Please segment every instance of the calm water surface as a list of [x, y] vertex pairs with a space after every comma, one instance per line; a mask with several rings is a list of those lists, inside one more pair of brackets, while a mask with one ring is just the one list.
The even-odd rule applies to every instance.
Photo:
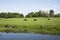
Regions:
[[43, 34], [39, 34], [27, 33], [0, 33], [0, 40], [60, 40], [60, 36], [58, 35], [49, 35]]

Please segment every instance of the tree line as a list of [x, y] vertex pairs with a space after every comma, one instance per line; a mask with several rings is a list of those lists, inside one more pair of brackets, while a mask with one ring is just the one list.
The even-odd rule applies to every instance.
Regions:
[[[54, 10], [50, 10], [49, 13], [44, 11], [39, 10], [38, 12], [31, 12], [26, 15], [25, 16], [26, 17], [30, 18], [31, 17], [60, 17], [60, 14], [54, 14]], [[9, 12], [7, 13], [4, 12], [0, 13], [0, 18], [24, 18], [24, 16], [24, 15], [19, 13], [13, 13]]]
[[28, 13], [25, 17], [60, 17], [60, 14], [54, 14], [54, 10], [50, 10], [48, 14], [48, 11], [44, 12], [46, 11], [43, 11], [39, 10], [38, 12], [32, 12]]
[[6, 13], [2, 12], [1, 14], [0, 12], [0, 18], [21, 18], [25, 16], [22, 14], [16, 13], [12, 13], [10, 12]]

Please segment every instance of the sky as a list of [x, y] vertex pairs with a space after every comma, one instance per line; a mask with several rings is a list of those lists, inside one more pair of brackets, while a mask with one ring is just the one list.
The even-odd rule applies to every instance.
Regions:
[[24, 13], [22, 14], [26, 15], [30, 12], [35, 12], [40, 10], [45, 11], [50, 11], [48, 10], [53, 9], [55, 12], [55, 14], [60, 13], [60, 0], [0, 0], [0, 12], [13, 12]]

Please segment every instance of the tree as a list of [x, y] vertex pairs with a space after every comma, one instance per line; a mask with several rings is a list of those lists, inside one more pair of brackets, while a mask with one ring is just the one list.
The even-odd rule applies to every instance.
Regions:
[[49, 15], [50, 13], [50, 17], [53, 17], [54, 15], [54, 10], [50, 10]]
[[0, 12], [0, 18], [7, 18], [7, 13], [2, 12], [1, 14]]
[[33, 16], [34, 17], [38, 17], [39, 13], [38, 15], [38, 12], [35, 12]]
[[35, 12], [29, 12], [31, 13], [27, 13], [29, 14], [24, 17], [33, 17], [34, 13]]
[[48, 13], [40, 10], [37, 12], [32, 12], [28, 13], [25, 17], [48, 17]]
[[23, 14], [19, 14], [20, 19], [22, 17], [23, 19], [24, 15]]
[[60, 17], [60, 14], [55, 14], [54, 17]]
[[38, 17], [43, 17], [43, 14], [41, 10], [39, 10], [38, 13]]
[[44, 17], [48, 17], [49, 16], [47, 11], [43, 13], [44, 15]]
[[2, 12], [1, 14], [0, 12], [0, 18], [20, 18], [25, 16], [22, 14], [16, 13], [12, 13], [10, 12], [6, 13]]
[[39, 10], [39, 11], [34, 13], [34, 17], [44, 17], [44, 15], [43, 11]]

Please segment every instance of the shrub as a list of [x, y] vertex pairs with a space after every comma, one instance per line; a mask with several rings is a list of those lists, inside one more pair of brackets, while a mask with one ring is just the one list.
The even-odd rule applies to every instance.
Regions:
[[47, 19], [50, 20], [50, 19], [51, 18]]
[[17, 28], [17, 26], [15, 25], [13, 25], [12, 28]]
[[9, 32], [9, 29], [4, 29], [3, 31], [7, 33]]
[[37, 21], [37, 19], [34, 19], [34, 21]]
[[7, 24], [3, 27], [8, 28], [10, 28], [12, 26]]
[[24, 21], [27, 21], [27, 19], [24, 19]]

